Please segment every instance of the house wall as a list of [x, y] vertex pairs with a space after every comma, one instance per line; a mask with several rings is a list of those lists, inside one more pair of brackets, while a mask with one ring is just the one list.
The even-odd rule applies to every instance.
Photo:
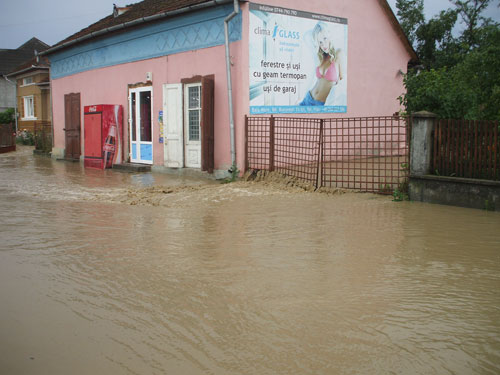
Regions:
[[43, 121], [46, 121], [51, 122], [52, 120], [52, 115], [50, 101], [50, 86], [45, 86], [41, 88], [41, 93], [42, 111], [42, 117]]
[[[407, 64], [411, 57], [401, 41], [397, 32], [378, 0], [336, 0], [332, 1], [314, 0], [262, 0], [257, 3], [273, 6], [293, 9], [345, 18], [348, 20], [347, 86], [347, 112], [315, 115], [307, 114], [281, 115], [296, 117], [369, 117], [392, 115], [401, 109], [398, 98], [404, 92], [403, 73], [407, 73]], [[249, 45], [249, 4], [244, 2], [241, 6], [243, 12], [241, 49], [237, 54], [240, 63], [235, 64], [236, 75], [235, 100], [237, 104], [235, 108], [235, 124], [237, 131], [237, 162], [239, 166], [244, 166], [244, 116], [249, 114], [249, 49], [253, 47]]]
[[[326, 2], [322, 0], [310, 0], [306, 2], [299, 0], [266, 0], [258, 2], [267, 5], [294, 9], [345, 18], [348, 20], [348, 43], [347, 66], [348, 90], [347, 109], [346, 113], [333, 114], [337, 117], [378, 116], [390, 115], [400, 109], [398, 98], [404, 90], [402, 73], [406, 73], [410, 55], [406, 50], [388, 16], [379, 2], [372, 0], [338, 0]], [[244, 45], [248, 45], [249, 37], [248, 2], [241, 5], [244, 10], [242, 40]], [[249, 71], [247, 65], [243, 72], [247, 88], [249, 80]], [[249, 102], [249, 94], [247, 90], [241, 93], [245, 95], [244, 102]], [[248, 51], [243, 51], [245, 60], [248, 61]]]
[[[70, 93], [81, 93], [81, 108], [88, 105], [105, 104], [118, 104], [124, 107], [124, 120], [128, 119], [128, 84], [146, 83], [146, 72], [152, 72], [153, 106], [153, 161], [155, 165], [163, 165], [163, 145], [158, 142], [160, 131], [157, 120], [159, 111], [163, 110], [163, 84], [170, 83], [180, 83], [182, 78], [190, 78], [196, 75], [208, 75], [213, 74], [215, 78], [215, 148], [215, 164], [221, 168], [225, 165], [230, 166], [229, 145], [229, 135], [225, 64], [221, 63], [224, 57], [224, 46], [219, 46], [146, 60], [97, 69], [80, 73], [67, 77], [52, 80], [53, 105], [54, 143], [53, 152], [61, 157], [65, 146], [64, 131], [64, 95]], [[128, 124], [124, 123], [124, 139], [128, 140]], [[81, 125], [84, 126], [82, 109]], [[129, 152], [127, 143], [124, 152]]]
[[[82, 121], [83, 125], [83, 106], [97, 104], [120, 104], [124, 106], [124, 118], [128, 119], [127, 85], [146, 81], [146, 72], [153, 73], [154, 165], [163, 165], [163, 145], [158, 143], [159, 129], [156, 120], [163, 104], [162, 85], [166, 83], [180, 83], [181, 79], [199, 75], [215, 74], [215, 169], [224, 170], [230, 165], [228, 101], [222, 28], [223, 18], [233, 10], [231, 5], [188, 15], [101, 39], [51, 55], [54, 128], [54, 155], [63, 155], [64, 148], [64, 95], [73, 92], [81, 92]], [[330, 114], [335, 117], [390, 116], [401, 108], [397, 98], [404, 90], [402, 72], [406, 72], [407, 63], [410, 57], [389, 18], [378, 1], [368, 0], [337, 0], [333, 1], [311, 0], [305, 2], [298, 0], [264, 0], [264, 4], [341, 17], [348, 19], [348, 66], [347, 113]], [[232, 24], [231, 53], [237, 162], [240, 170], [244, 164], [244, 116], [249, 114], [249, 48], [249, 3], [240, 3], [241, 13]], [[320, 116], [307, 114], [294, 116]]]
[[14, 108], [15, 104], [16, 92], [15, 85], [9, 82], [1, 76], [0, 78], [0, 112], [4, 111], [9, 108]]
[[[36, 84], [44, 81], [45, 83], [49, 76], [48, 70], [44, 72], [39, 72], [35, 74], [29, 73], [24, 74], [17, 77], [17, 105], [19, 115], [18, 120], [18, 128], [21, 130], [25, 130], [33, 132], [35, 127], [35, 122], [46, 122], [51, 120], [50, 101], [50, 91], [47, 86], [40, 86]], [[34, 118], [24, 118], [24, 97], [33, 95], [34, 105]], [[33, 84], [23, 85], [23, 78], [27, 77], [33, 77]]]
[[[83, 128], [83, 107], [87, 105], [104, 104], [121, 104], [124, 108], [124, 118], [129, 119], [128, 98], [128, 84], [146, 83], [146, 72], [152, 72], [153, 102], [153, 162], [157, 165], [163, 165], [163, 145], [158, 141], [160, 133], [157, 120], [159, 111], [163, 109], [163, 83], [180, 83], [181, 79], [201, 75], [215, 75], [215, 166], [221, 169], [228, 169], [230, 165], [229, 144], [229, 131], [227, 103], [224, 37], [223, 20], [234, 9], [231, 5], [212, 8], [166, 20], [88, 43], [50, 55], [54, 140], [53, 157], [60, 157], [64, 156], [64, 95], [72, 92], [81, 94], [81, 123]], [[233, 49], [241, 38], [241, 15], [234, 18], [229, 25]], [[128, 124], [124, 124], [124, 139], [128, 140]], [[124, 144], [124, 150], [128, 154], [128, 144]], [[82, 143], [82, 156], [84, 152]]]

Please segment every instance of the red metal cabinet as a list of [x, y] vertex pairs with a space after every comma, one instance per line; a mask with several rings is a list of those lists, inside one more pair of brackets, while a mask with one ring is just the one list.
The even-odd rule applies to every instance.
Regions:
[[123, 160], [123, 107], [120, 105], [93, 105], [84, 107], [84, 167], [103, 169], [111, 168], [113, 164], [120, 164]]

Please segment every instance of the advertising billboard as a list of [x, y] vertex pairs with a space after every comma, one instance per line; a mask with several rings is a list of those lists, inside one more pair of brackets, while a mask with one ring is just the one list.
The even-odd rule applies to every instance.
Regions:
[[343, 18], [254, 3], [250, 3], [249, 43], [250, 99], [250, 114], [315, 113], [345, 113], [347, 109], [347, 19]]

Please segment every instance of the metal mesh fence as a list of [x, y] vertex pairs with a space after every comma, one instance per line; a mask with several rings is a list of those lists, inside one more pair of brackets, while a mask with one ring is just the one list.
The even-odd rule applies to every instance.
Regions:
[[271, 117], [246, 117], [246, 169], [277, 171], [285, 175], [293, 176], [313, 184], [317, 187], [344, 188], [369, 192], [390, 193], [408, 181], [409, 161], [408, 139], [409, 119], [401, 117], [377, 117], [355, 118], [319, 119]]
[[406, 118], [398, 117], [370, 117], [365, 118], [328, 119], [324, 121], [323, 138], [323, 150], [321, 186], [351, 189], [369, 192], [390, 193], [408, 180], [409, 167], [408, 136]]
[[314, 119], [286, 118], [272, 118], [270, 127], [272, 132], [274, 121], [274, 158], [271, 156], [275, 170], [283, 174], [293, 176], [304, 180], [313, 182], [316, 181], [318, 173], [318, 164], [320, 153], [321, 122]]
[[271, 118], [267, 117], [246, 117], [245, 120], [246, 145], [245, 149], [246, 155], [245, 160], [245, 170], [251, 169], [258, 170], [270, 170], [270, 157], [272, 153], [270, 151], [270, 145], [275, 143], [270, 141], [270, 134], [271, 128], [270, 124]]

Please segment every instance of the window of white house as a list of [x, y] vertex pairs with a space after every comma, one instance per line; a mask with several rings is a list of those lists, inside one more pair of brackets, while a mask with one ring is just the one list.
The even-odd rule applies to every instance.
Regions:
[[33, 83], [33, 77], [25, 77], [27, 78], [23, 78], [23, 85], [28, 85]]
[[33, 96], [25, 96], [27, 97], [23, 97], [24, 105], [24, 118], [30, 118], [34, 119], [35, 118], [34, 107], [34, 101]]

